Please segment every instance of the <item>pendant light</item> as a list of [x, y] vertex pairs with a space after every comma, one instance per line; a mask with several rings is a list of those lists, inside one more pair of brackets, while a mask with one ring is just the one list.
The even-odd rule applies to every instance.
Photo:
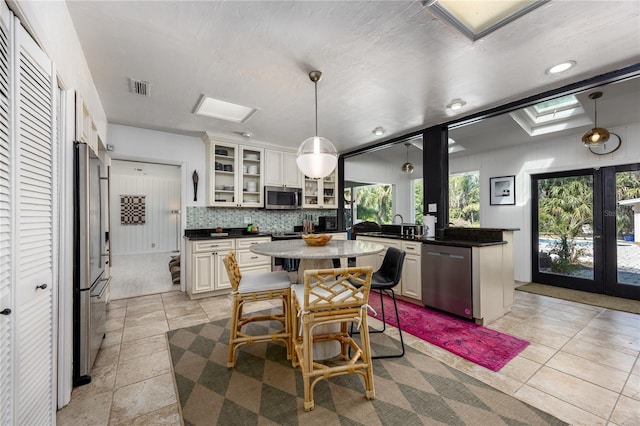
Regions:
[[597, 99], [603, 96], [603, 92], [595, 92], [591, 94], [590, 93], [589, 98], [594, 100], [594, 107], [595, 111], [594, 120], [594, 128], [585, 133], [582, 137], [582, 142], [588, 147], [596, 146], [597, 145], [606, 143], [610, 137], [610, 133], [607, 129], [603, 128], [599, 128], [597, 125]]
[[401, 167], [402, 172], [406, 174], [410, 174], [413, 173], [414, 169], [413, 163], [409, 162], [409, 147], [412, 143], [404, 143], [407, 148], [407, 160]]
[[319, 71], [311, 71], [308, 76], [315, 86], [315, 136], [306, 139], [299, 147], [297, 154], [296, 162], [302, 173], [311, 178], [323, 178], [329, 175], [335, 168], [337, 164], [337, 152], [335, 147], [328, 139], [318, 136], [318, 127], [317, 84], [323, 74]]

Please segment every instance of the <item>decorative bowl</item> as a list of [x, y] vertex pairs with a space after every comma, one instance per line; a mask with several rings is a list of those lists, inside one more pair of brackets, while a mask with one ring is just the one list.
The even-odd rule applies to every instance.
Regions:
[[310, 246], [324, 246], [332, 239], [332, 235], [328, 234], [303, 234], [302, 237], [306, 244]]

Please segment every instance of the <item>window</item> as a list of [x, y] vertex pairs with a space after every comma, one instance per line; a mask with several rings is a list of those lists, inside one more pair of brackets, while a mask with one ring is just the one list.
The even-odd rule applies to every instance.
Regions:
[[454, 174], [449, 176], [449, 220], [452, 226], [471, 227], [480, 227], [480, 196], [479, 171], [475, 171], [460, 174]]

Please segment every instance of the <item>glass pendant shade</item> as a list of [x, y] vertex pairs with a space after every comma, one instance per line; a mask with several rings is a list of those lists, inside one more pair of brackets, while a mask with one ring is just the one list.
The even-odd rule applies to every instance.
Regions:
[[595, 92], [589, 95], [590, 99], [594, 100], [594, 128], [586, 132], [582, 137], [582, 141], [586, 147], [592, 147], [597, 146], [605, 143], [610, 139], [610, 133], [607, 129], [598, 127], [597, 124], [597, 100], [604, 94], [601, 92]]
[[329, 175], [335, 168], [337, 164], [337, 151], [333, 144], [326, 138], [318, 136], [313, 136], [303, 141], [298, 150], [296, 162], [300, 170], [307, 176], [311, 178], [323, 178]]
[[318, 71], [310, 71], [309, 76], [310, 80], [314, 83], [315, 95], [315, 136], [308, 138], [302, 142], [297, 153], [296, 163], [300, 171], [310, 178], [323, 178], [329, 175], [335, 168], [337, 164], [337, 152], [335, 147], [328, 139], [318, 136], [318, 101], [317, 84], [320, 80], [322, 76], [322, 72]]
[[401, 167], [401, 171], [406, 174], [410, 174], [414, 172], [414, 168], [413, 163], [409, 162], [409, 148], [411, 144], [409, 143], [405, 143], [405, 144], [407, 151], [407, 160]]
[[591, 146], [599, 144], [605, 143], [609, 140], [610, 136], [610, 132], [604, 128], [594, 127], [583, 135], [582, 139], [583, 143], [587, 146]]

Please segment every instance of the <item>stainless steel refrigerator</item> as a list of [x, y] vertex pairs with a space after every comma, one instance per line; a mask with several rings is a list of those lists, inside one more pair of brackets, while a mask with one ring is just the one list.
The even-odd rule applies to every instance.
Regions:
[[108, 208], [105, 204], [107, 186], [104, 182], [107, 178], [106, 169], [96, 154], [87, 144], [78, 142], [74, 146], [75, 159], [74, 172], [74, 302], [73, 322], [74, 326], [74, 346], [73, 379], [75, 387], [91, 382], [90, 372], [105, 333], [106, 299], [110, 278], [105, 277], [105, 270], [107, 233], [105, 229], [103, 216]]

